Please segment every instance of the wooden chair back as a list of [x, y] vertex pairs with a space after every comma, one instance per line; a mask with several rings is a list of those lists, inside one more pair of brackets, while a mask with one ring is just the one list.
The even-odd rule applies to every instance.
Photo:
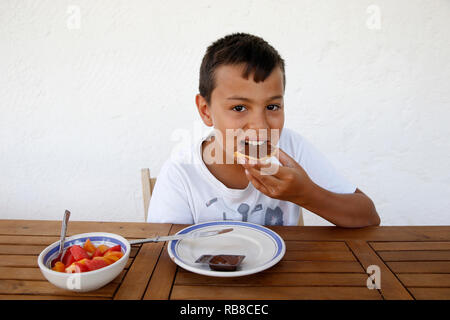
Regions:
[[156, 182], [156, 178], [151, 177], [149, 168], [142, 168], [141, 171], [142, 188], [143, 192], [144, 212], [144, 221], [147, 221], [148, 210], [152, 193]]

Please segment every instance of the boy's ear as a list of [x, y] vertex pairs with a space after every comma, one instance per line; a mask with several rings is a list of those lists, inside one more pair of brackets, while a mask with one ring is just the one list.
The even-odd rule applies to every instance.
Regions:
[[213, 123], [210, 110], [210, 107], [208, 106], [205, 98], [199, 94], [197, 94], [195, 99], [198, 111], [205, 125], [209, 127], [213, 126]]

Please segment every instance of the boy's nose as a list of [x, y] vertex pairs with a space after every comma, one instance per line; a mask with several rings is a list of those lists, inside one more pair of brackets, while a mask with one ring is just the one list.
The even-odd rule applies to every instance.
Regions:
[[250, 118], [247, 125], [248, 129], [252, 129], [256, 130], [261, 129], [266, 129], [266, 130], [270, 128], [267, 121], [265, 114], [266, 113], [259, 113], [253, 115]]

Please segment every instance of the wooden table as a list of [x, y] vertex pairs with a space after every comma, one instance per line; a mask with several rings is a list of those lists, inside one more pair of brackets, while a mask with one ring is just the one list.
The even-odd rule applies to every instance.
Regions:
[[[347, 229], [332, 227], [270, 227], [285, 240], [287, 249], [284, 257], [277, 265], [258, 274], [233, 278], [216, 278], [199, 275], [186, 271], [176, 266], [169, 257], [164, 243], [136, 245], [132, 247], [130, 258], [124, 271], [113, 281], [97, 291], [85, 293], [74, 293], [57, 288], [45, 280], [37, 265], [37, 255], [49, 244], [59, 239], [60, 221], [16, 220], [0, 220], [0, 299], [201, 299], [365, 299], [399, 299], [403, 300], [422, 299], [441, 299], [450, 300], [450, 226], [392, 227], [387, 226], [356, 229]], [[133, 239], [172, 234], [182, 229], [184, 225], [106, 222], [84, 222], [70, 221], [67, 235], [98, 231], [117, 233], [129, 239]], [[367, 289], [367, 268], [371, 265], [379, 266], [381, 273], [381, 289]]]

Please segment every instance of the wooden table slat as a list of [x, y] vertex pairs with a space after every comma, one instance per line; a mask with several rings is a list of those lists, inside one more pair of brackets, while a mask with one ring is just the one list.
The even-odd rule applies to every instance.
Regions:
[[417, 241], [413, 242], [369, 242], [372, 248], [377, 251], [395, 251], [410, 250], [414, 251], [423, 250], [450, 250], [450, 242], [428, 241], [420, 242]]
[[392, 261], [450, 261], [450, 249], [445, 251], [382, 251], [378, 253], [383, 260], [387, 262]]
[[0, 255], [6, 255], [10, 254], [15, 255], [33, 255], [37, 257], [47, 246], [45, 245], [20, 245], [0, 244]]
[[9, 280], [7, 279], [16, 280], [42, 280], [42, 281], [46, 280], [41, 271], [39, 268], [25, 267], [0, 267], [0, 280]]
[[37, 261], [37, 256], [27, 255], [0, 255], [0, 267], [36, 267], [38, 266]]
[[367, 288], [349, 287], [258, 287], [253, 287], [247, 286], [243, 287], [229, 286], [220, 286], [220, 288], [211, 286], [183, 286], [175, 285], [172, 291], [171, 298], [176, 300], [180, 299], [197, 300], [209, 299], [207, 300], [226, 299], [234, 300], [239, 299], [253, 299], [257, 300], [264, 299], [271, 299], [276, 300], [280, 299], [287, 300], [310, 300], [315, 299], [319, 300], [323, 299], [332, 300], [378, 300], [382, 299], [377, 290], [368, 290]]
[[41, 245], [45, 247], [57, 241], [59, 241], [60, 237], [61, 236], [44, 236], [10, 235], [0, 235], [0, 244], [5, 245], [18, 245], [16, 244], [25, 245]]
[[342, 252], [340, 251], [348, 252], [349, 250], [345, 242], [341, 241], [285, 241], [287, 251], [294, 251], [298, 250], [303, 251], [323, 251]]
[[357, 261], [353, 254], [349, 251], [334, 252], [332, 251], [287, 251], [282, 260], [307, 261]]
[[[171, 228], [171, 224], [152, 224], [133, 222], [119, 222], [75, 221], [71, 220], [68, 225], [67, 230], [67, 236], [90, 232], [106, 232], [118, 234], [124, 237], [145, 238], [153, 237], [157, 235], [166, 235]], [[0, 227], [0, 235], [22, 235], [45, 236], [60, 236], [61, 221], [45, 220], [47, 221], [37, 220], [1, 220]]]
[[120, 284], [116, 282], [112, 282], [101, 288], [92, 292], [78, 293], [62, 289], [56, 287], [48, 281], [40, 281], [18, 280], [0, 280], [0, 294], [23, 294], [46, 295], [69, 296], [89, 296], [112, 297], [116, 289]]
[[445, 287], [450, 288], [450, 273], [442, 274], [419, 274], [416, 273], [412, 274], [397, 274], [398, 277], [403, 284], [407, 287]]
[[376, 241], [387, 241], [391, 242], [396, 241], [450, 241], [450, 237], [449, 226], [384, 226], [360, 228], [356, 229], [350, 228], [342, 228], [331, 226], [270, 226], [270, 228], [281, 235], [285, 241], [346, 241], [353, 240]]
[[450, 300], [450, 288], [409, 288], [410, 291], [414, 296], [417, 300]]
[[323, 286], [366, 287], [367, 275], [362, 273], [260, 273], [247, 276], [231, 278], [207, 277], [189, 272], [179, 272], [176, 277], [175, 285], [189, 285], [230, 286]]
[[336, 273], [365, 273], [358, 262], [339, 262], [331, 261], [333, 262], [323, 261], [287, 261], [281, 260], [278, 264], [271, 268], [263, 272], [314, 272], [321, 273], [319, 272]]
[[450, 261], [431, 261], [405, 262], [385, 262], [393, 272], [398, 273], [450, 273]]

